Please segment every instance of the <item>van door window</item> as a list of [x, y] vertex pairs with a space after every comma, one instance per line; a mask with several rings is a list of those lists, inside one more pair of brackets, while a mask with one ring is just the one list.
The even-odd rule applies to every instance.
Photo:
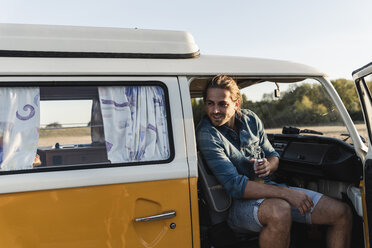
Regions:
[[368, 75], [370, 76], [367, 76], [365, 80], [368, 88], [371, 94], [372, 92], [372, 75]]
[[[166, 89], [161, 83], [157, 83], [142, 85], [125, 82], [121, 83], [127, 86], [115, 86], [120, 83], [115, 82], [114, 86], [91, 86], [84, 82], [74, 86], [42, 86], [27, 89], [38, 89], [30, 92], [30, 97], [20, 95], [21, 103], [2, 104], [0, 108], [0, 150], [2, 165], [0, 174], [23, 173], [31, 171], [66, 170], [74, 168], [98, 168], [110, 166], [121, 166], [141, 164], [145, 161], [149, 164], [170, 162], [172, 153], [168, 131], [170, 126], [168, 97]], [[19, 109], [19, 117], [25, 117], [33, 114], [35, 121], [27, 130], [14, 129], [14, 137], [10, 139], [7, 130], [9, 129], [7, 123], [15, 123], [11, 116], [3, 113], [14, 112]], [[18, 152], [17, 159], [12, 159], [12, 166], [5, 163], [8, 146]], [[13, 95], [5, 92], [6, 87], [0, 87], [0, 91], [8, 97], [2, 96], [0, 101], [4, 101]], [[31, 99], [36, 111], [31, 112], [27, 104]], [[29, 158], [26, 162], [23, 155], [28, 151]], [[35, 95], [40, 96], [40, 101], [35, 102]], [[8, 89], [21, 89], [24, 87], [14, 87]]]

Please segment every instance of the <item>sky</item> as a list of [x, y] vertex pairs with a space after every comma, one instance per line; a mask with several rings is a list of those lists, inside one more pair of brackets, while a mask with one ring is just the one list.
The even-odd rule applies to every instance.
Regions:
[[[366, 0], [296, 0], [190, 0], [186, 1], [168, 0], [104, 0], [0, 0], [1, 11], [0, 18], [0, 23], [42, 24], [130, 28], [151, 29], [178, 30], [190, 32], [193, 36], [200, 49], [201, 54], [238, 56], [267, 58], [285, 60], [306, 64], [316, 68], [328, 75], [330, 79], [344, 78], [352, 79], [351, 72], [372, 61], [372, 0]], [[53, 120], [43, 120], [48, 124]]]
[[228, 1], [212, 0], [190, 0], [186, 1], [168, 0], [104, 0], [0, 0], [1, 11], [0, 18], [0, 23], [53, 24], [62, 25], [138, 28], [147, 29], [181, 30], [190, 32], [193, 36], [200, 49], [201, 54], [216, 55], [224, 55], [268, 58], [286, 60], [306, 64], [316, 68], [327, 74], [330, 79], [344, 78], [351, 79], [352, 71], [372, 61], [372, 1], [368, 0], [296, 0], [232, 0]]

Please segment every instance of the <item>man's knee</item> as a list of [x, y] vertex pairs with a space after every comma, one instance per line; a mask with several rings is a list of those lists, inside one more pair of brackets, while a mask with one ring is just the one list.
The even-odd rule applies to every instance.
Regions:
[[325, 224], [332, 225], [339, 224], [341, 225], [350, 224], [352, 220], [352, 211], [349, 205], [338, 200], [325, 196], [323, 196], [314, 210], [312, 214], [312, 220], [314, 224]]
[[330, 212], [332, 212], [331, 217], [332, 215], [333, 224], [340, 224], [344, 225], [345, 224], [349, 224], [352, 220], [352, 211], [349, 205], [340, 201], [336, 200], [334, 200], [334, 204], [332, 204], [328, 207], [330, 207]]
[[281, 199], [266, 199], [261, 205], [259, 209], [259, 217], [262, 222], [263, 225], [273, 224], [278, 225], [290, 225], [291, 223], [291, 208], [290, 204], [286, 201]]
[[338, 212], [337, 213], [339, 222], [348, 223], [350, 223], [352, 220], [352, 211], [350, 207], [350, 206], [345, 203], [339, 202]]

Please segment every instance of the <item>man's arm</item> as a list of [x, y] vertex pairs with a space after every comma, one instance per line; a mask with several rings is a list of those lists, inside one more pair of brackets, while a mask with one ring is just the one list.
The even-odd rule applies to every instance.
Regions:
[[305, 213], [310, 212], [311, 208], [314, 206], [311, 198], [301, 191], [297, 191], [286, 187], [280, 187], [272, 185], [265, 184], [253, 181], [248, 181], [245, 188], [244, 194], [244, 198], [250, 199], [271, 198], [279, 198], [285, 200], [295, 207], [300, 211], [301, 215], [304, 215]]
[[[252, 181], [248, 181], [245, 188], [244, 194], [244, 198], [278, 198], [283, 199], [289, 202], [290, 204], [299, 209], [300, 213], [303, 215], [311, 210], [311, 207], [313, 207], [313, 203], [310, 197], [308, 197], [305, 193], [298, 191], [285, 187], [280, 187], [259, 183]], [[273, 156], [266, 159], [259, 163], [255, 172], [261, 177], [265, 177], [269, 175], [273, 172], [277, 170], [279, 164], [279, 160], [277, 156]]]
[[[240, 174], [229, 157], [225, 154], [225, 147], [219, 136], [213, 131], [216, 131], [212, 129], [210, 130], [203, 130], [198, 132], [197, 135], [198, 148], [206, 162], [207, 165], [217, 179], [225, 189], [228, 194], [237, 199], [242, 199], [248, 177], [243, 174]], [[234, 157], [236, 163], [239, 161], [244, 162], [245, 159], [248, 164], [248, 160], [239, 152], [237, 152]], [[231, 146], [226, 149], [237, 149]]]

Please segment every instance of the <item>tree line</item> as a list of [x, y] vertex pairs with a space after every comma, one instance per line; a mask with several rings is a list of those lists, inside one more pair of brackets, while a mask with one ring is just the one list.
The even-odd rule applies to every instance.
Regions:
[[[323, 124], [337, 124], [342, 122], [336, 108], [328, 96], [321, 84], [315, 84], [305, 83], [303, 84], [290, 86], [288, 90], [281, 92], [280, 98], [274, 98], [272, 94], [264, 94], [261, 100], [254, 102], [247, 99], [246, 95], [242, 94], [242, 109], [250, 109], [258, 115], [265, 125], [265, 128], [281, 128], [282, 119], [291, 120], [292, 123], [287, 124], [302, 126]], [[344, 79], [338, 79], [331, 82], [335, 88], [354, 122], [364, 122], [361, 108], [355, 87], [353, 81]], [[199, 122], [204, 114], [204, 104], [202, 99], [192, 99], [192, 103], [195, 126]], [[370, 90], [372, 82], [368, 82]]]

